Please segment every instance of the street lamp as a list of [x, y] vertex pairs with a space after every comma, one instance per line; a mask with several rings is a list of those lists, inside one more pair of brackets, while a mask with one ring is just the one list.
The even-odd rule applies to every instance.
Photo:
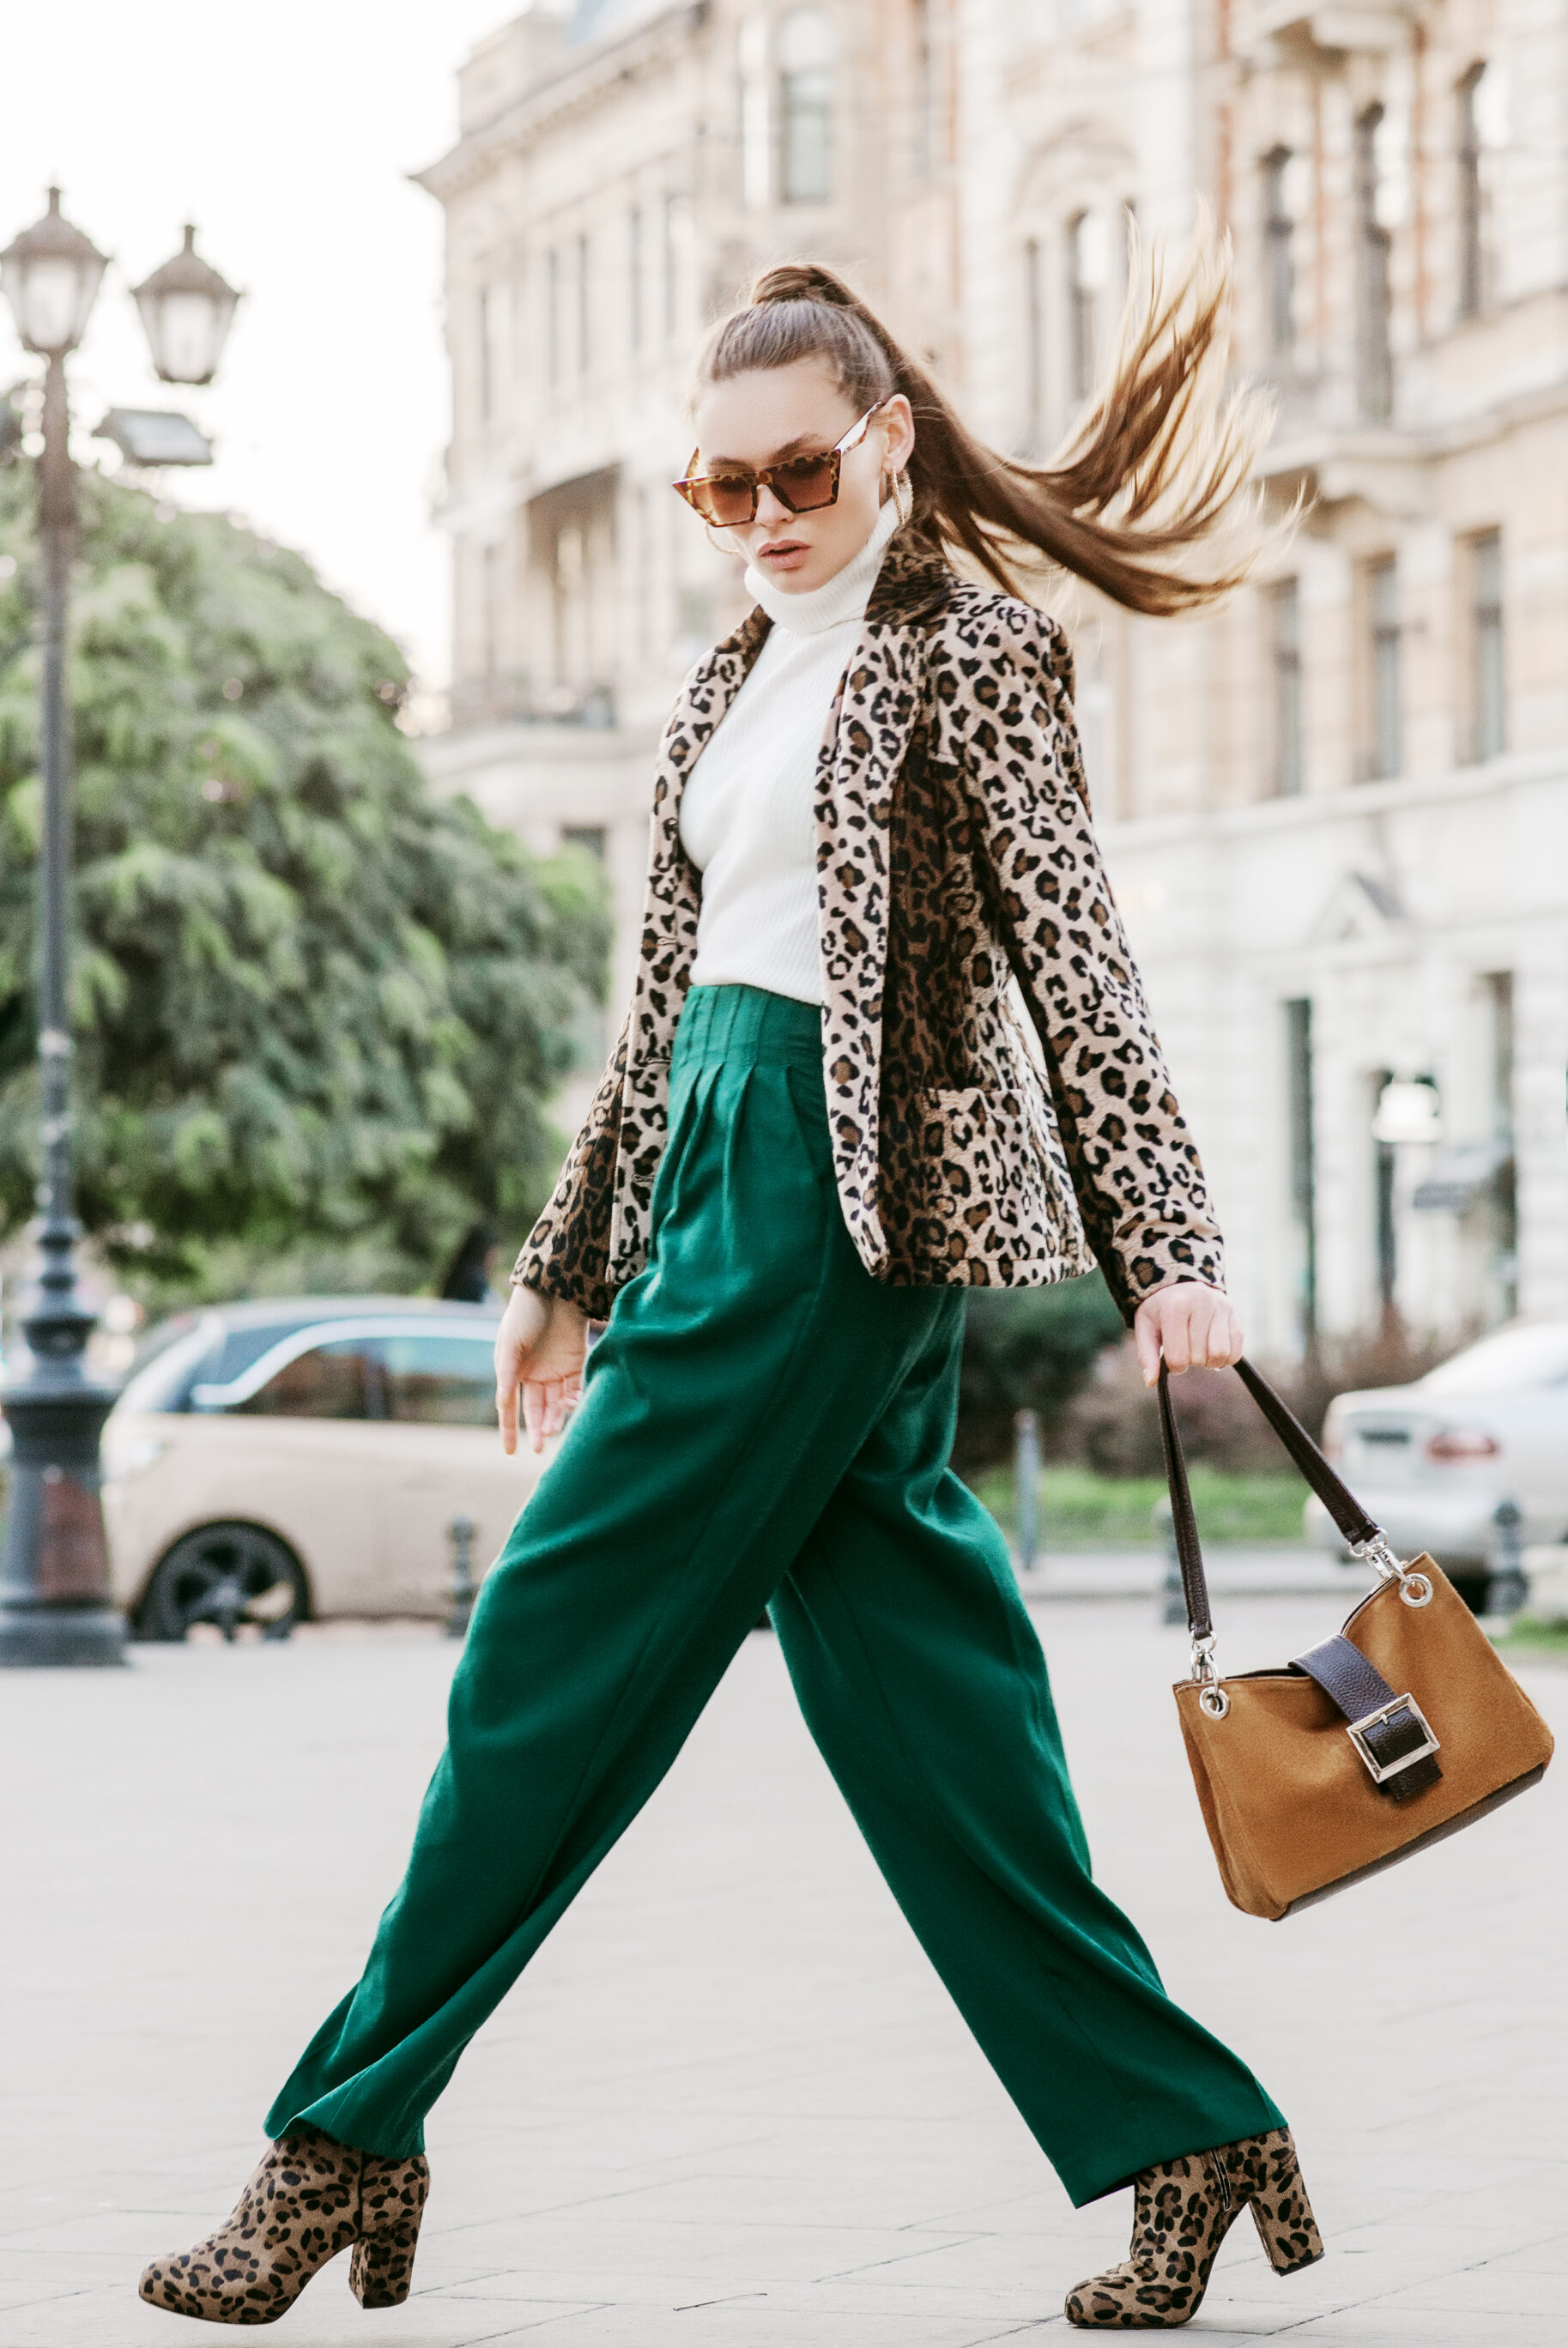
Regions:
[[183, 250], [133, 291], [159, 376], [164, 382], [200, 386], [211, 381], [231, 327], [239, 295], [220, 274], [194, 252], [195, 228], [186, 224]]
[[[46, 361], [38, 510], [43, 584], [40, 750], [44, 801], [38, 892], [38, 1029], [43, 1138], [39, 1279], [21, 1320], [31, 1359], [26, 1374], [0, 1388], [14, 1444], [0, 1567], [0, 1665], [122, 1663], [125, 1624], [113, 1603], [100, 1499], [99, 1437], [116, 1390], [88, 1376], [83, 1356], [96, 1318], [77, 1286], [73, 1250], [80, 1231], [72, 1210], [69, 1023], [67, 1003], [68, 910], [72, 820], [65, 665], [69, 581], [77, 512], [65, 361], [83, 337], [108, 259], [60, 214], [58, 189], [50, 189], [47, 213], [0, 254], [0, 283], [25, 347]], [[202, 362], [204, 375], [169, 375], [170, 380], [208, 380], [238, 298], [194, 253], [189, 230], [185, 251], [144, 286], [166, 338], [153, 352], [159, 370]], [[169, 294], [152, 289], [191, 263]], [[200, 300], [210, 313], [203, 325], [191, 304]]]

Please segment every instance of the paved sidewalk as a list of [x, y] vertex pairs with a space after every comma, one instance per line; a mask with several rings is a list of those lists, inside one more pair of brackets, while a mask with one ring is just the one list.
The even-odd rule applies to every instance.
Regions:
[[[799, 1725], [773, 1641], [748, 1643], [672, 1777], [467, 2057], [430, 2127], [435, 2186], [409, 2306], [366, 2320], [337, 2262], [284, 2321], [290, 2348], [465, 2348], [483, 2343], [614, 2348], [943, 2348], [1067, 2334], [1063, 2290], [1126, 2247], [1126, 2196], [1074, 2213], [958, 2022], [874, 1872]], [[144, 2258], [187, 2243], [224, 2214], [258, 2152], [260, 2114], [306, 2036], [356, 1972], [438, 1747], [451, 1647], [424, 1633], [320, 1631], [284, 1646], [141, 1650], [124, 1674], [7, 1674], [0, 1684], [0, 1782], [5, 1787], [0, 2343], [20, 2348], [191, 2348], [195, 2332], [132, 2297]], [[1292, 2115], [1331, 2256], [1309, 2273], [1278, 2283], [1243, 2225], [1190, 2335], [1348, 2348], [1526, 2348], [1568, 2338], [1563, 1831], [1568, 1769], [1480, 1828], [1386, 1878], [1278, 1927], [1238, 1916], [1223, 1902], [1181, 1759], [1169, 1690], [1184, 1653], [1146, 1605], [1061, 1602], [1038, 1610], [1100, 1876], [1143, 1923], [1174, 1992], [1233, 2038]], [[1274, 1598], [1221, 1607], [1226, 1665], [1280, 1661], [1338, 1619], [1328, 1601]], [[1562, 1727], [1568, 1674], [1539, 1670], [1526, 1683]]]

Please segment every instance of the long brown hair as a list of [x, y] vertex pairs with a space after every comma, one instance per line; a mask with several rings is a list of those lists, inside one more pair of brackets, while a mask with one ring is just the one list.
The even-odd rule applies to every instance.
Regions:
[[1272, 404], [1255, 390], [1225, 391], [1229, 247], [1201, 228], [1191, 255], [1171, 279], [1130, 245], [1130, 289], [1114, 362], [1051, 463], [1037, 467], [994, 451], [970, 432], [932, 379], [842, 279], [817, 263], [783, 264], [760, 273], [741, 305], [712, 331], [698, 358], [698, 385], [816, 356], [825, 360], [857, 412], [903, 392], [911, 401], [917, 437], [909, 466], [912, 533], [938, 550], [962, 551], [1009, 592], [1020, 592], [1020, 575], [1044, 557], [1137, 613], [1169, 616], [1212, 602], [1242, 582], [1265, 539], [1249, 475], [1272, 424]]

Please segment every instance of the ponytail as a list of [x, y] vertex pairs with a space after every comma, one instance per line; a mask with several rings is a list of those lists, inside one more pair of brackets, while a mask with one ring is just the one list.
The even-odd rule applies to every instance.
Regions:
[[745, 304], [712, 332], [698, 361], [699, 384], [819, 356], [858, 411], [903, 392], [910, 401], [917, 434], [908, 469], [913, 504], [908, 531], [936, 551], [963, 551], [1009, 593], [1038, 557], [1078, 576], [1131, 611], [1162, 617], [1221, 598], [1248, 576], [1262, 544], [1257, 496], [1247, 481], [1273, 423], [1271, 402], [1251, 388], [1225, 395], [1229, 245], [1201, 232], [1191, 257], [1168, 287], [1161, 265], [1142, 266], [1133, 240], [1129, 293], [1113, 365], [1050, 465], [1038, 467], [1000, 455], [972, 435], [940, 390], [842, 279], [818, 264], [785, 264], [759, 274]]

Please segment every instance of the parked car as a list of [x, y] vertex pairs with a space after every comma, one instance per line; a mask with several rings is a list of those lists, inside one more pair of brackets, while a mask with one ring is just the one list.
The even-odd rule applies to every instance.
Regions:
[[401, 1299], [340, 1299], [260, 1302], [179, 1315], [152, 1331], [103, 1432], [104, 1502], [115, 1592], [141, 1638], [180, 1640], [196, 1622], [247, 1620], [273, 1627], [304, 1616], [442, 1616], [451, 1604], [454, 1520], [470, 1520], [475, 1578], [500, 1547], [542, 1464], [529, 1450], [507, 1459], [496, 1431], [492, 1350], [500, 1307]]
[[[1341, 1395], [1331, 1404], [1325, 1423], [1325, 1447], [1350, 1487], [1403, 1557], [1427, 1550], [1460, 1579], [1484, 1570], [1498, 1504], [1512, 1500], [1522, 1511], [1521, 1539], [1534, 1545], [1568, 1539], [1568, 1322], [1518, 1322], [1496, 1331], [1410, 1385]], [[1346, 1544], [1326, 1513], [1314, 1498], [1306, 1507], [1307, 1535], [1343, 1557]]]

